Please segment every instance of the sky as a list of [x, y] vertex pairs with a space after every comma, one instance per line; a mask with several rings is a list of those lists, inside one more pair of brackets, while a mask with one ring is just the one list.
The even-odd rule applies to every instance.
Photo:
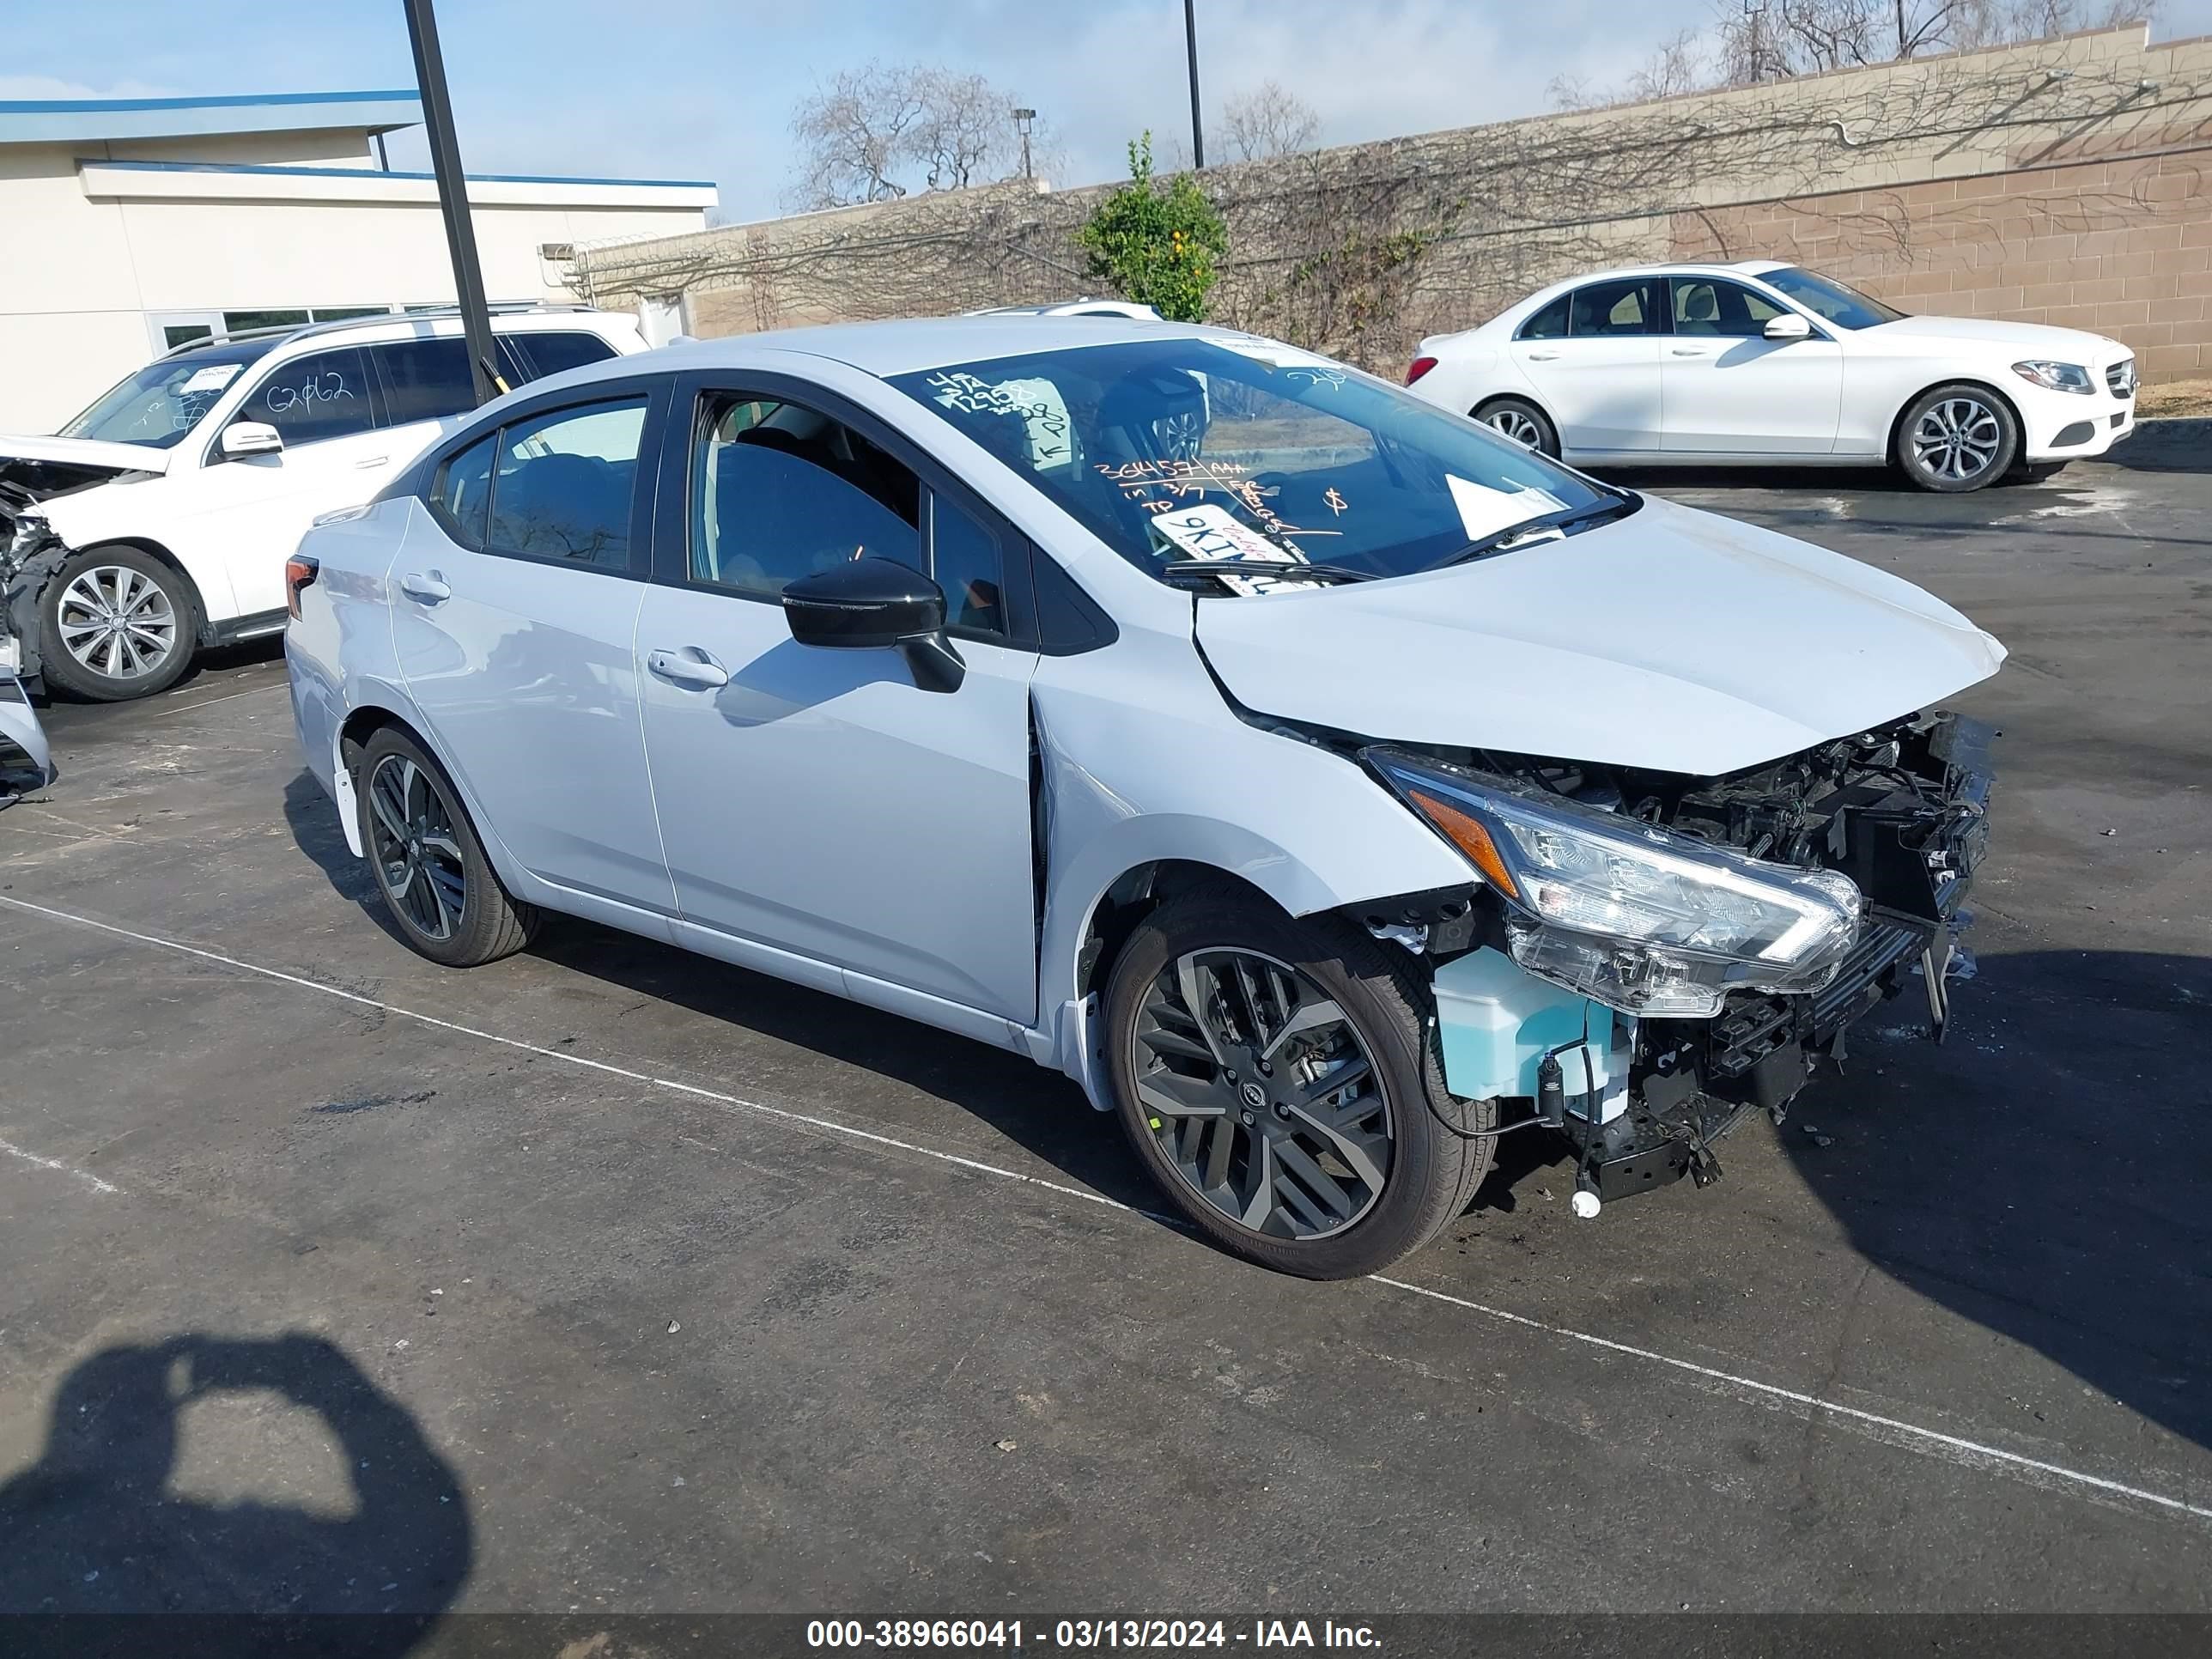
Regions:
[[[470, 171], [714, 180], [721, 189], [721, 220], [740, 221], [775, 215], [793, 173], [790, 111], [821, 79], [872, 58], [981, 73], [1053, 131], [1069, 185], [1119, 176], [1127, 140], [1150, 127], [1164, 155], [1189, 134], [1181, 0], [442, 0], [438, 15], [465, 167]], [[1603, 88], [1627, 76], [1662, 39], [1711, 16], [1711, 0], [1197, 0], [1200, 70], [1210, 131], [1225, 100], [1273, 78], [1318, 110], [1323, 143], [1343, 143], [1479, 123], [1542, 111], [1553, 78], [1564, 75]], [[312, 92], [411, 87], [412, 63], [400, 0], [267, 0], [250, 9], [223, 0], [6, 0], [10, 18], [0, 100]], [[2212, 33], [2212, 0], [2165, 0], [2155, 39]], [[419, 130], [392, 139], [392, 166], [428, 168]]]

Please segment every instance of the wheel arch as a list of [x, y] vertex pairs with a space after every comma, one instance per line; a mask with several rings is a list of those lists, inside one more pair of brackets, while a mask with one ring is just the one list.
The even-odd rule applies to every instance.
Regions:
[[1559, 422], [1544, 400], [1533, 392], [1502, 391], [1491, 392], [1480, 398], [1468, 411], [1470, 418], [1480, 419], [1486, 410], [1502, 402], [1510, 401], [1526, 404], [1536, 410], [1552, 428], [1555, 436], [1559, 431]]
[[94, 554], [106, 548], [128, 548], [142, 553], [163, 565], [180, 580], [193, 609], [195, 647], [203, 648], [212, 642], [210, 609], [200, 585], [180, 559], [166, 545], [149, 537], [125, 534], [103, 537], [81, 546], [71, 545], [64, 564]]
[[1162, 903], [1201, 886], [1216, 885], [1238, 890], [1287, 918], [1292, 914], [1275, 896], [1249, 878], [1219, 865], [1193, 858], [1164, 857], [1146, 860], [1124, 871], [1093, 898], [1085, 918], [1077, 949], [1076, 986], [1079, 997], [1102, 995], [1118, 957], [1136, 927]]
[[1970, 374], [1938, 377], [1919, 386], [1900, 403], [1889, 422], [1883, 454], [1889, 465], [1898, 465], [1899, 442], [1905, 418], [1921, 400], [1935, 392], [1951, 386], [1966, 387], [1986, 393], [2002, 405], [2014, 423], [2017, 447], [2013, 464], [2016, 465], [2027, 450], [2027, 426], [2017, 402], [2001, 387], [1989, 380]]
[[357, 857], [367, 856], [361, 841], [355, 775], [362, 752], [378, 731], [395, 727], [431, 757], [452, 784], [489, 862], [511, 894], [537, 893], [539, 885], [519, 866], [489, 817], [465, 770], [400, 696], [387, 688], [364, 687], [338, 724], [331, 737], [333, 768], [331, 789], [349, 848]]

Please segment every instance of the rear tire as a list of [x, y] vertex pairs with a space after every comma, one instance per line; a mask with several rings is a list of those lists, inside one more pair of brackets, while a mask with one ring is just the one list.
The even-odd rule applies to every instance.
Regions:
[[40, 669], [48, 685], [80, 699], [103, 702], [133, 700], [157, 694], [173, 685], [189, 667], [196, 649], [200, 623], [199, 607], [191, 585], [177, 570], [138, 548], [125, 544], [96, 545], [70, 556], [47, 584], [39, 600]]
[[522, 950], [540, 929], [542, 912], [508, 896], [490, 866], [454, 787], [438, 763], [405, 732], [388, 726], [372, 735], [357, 763], [355, 793], [361, 839], [386, 909], [410, 947], [429, 959], [451, 967], [475, 967]]
[[1899, 422], [1893, 451], [1896, 463], [1910, 480], [1923, 489], [1941, 493], [1960, 493], [1978, 489], [1997, 481], [2011, 471], [2021, 445], [2018, 422], [2005, 401], [1987, 389], [1967, 382], [1937, 386], [1913, 401]]
[[1557, 430], [1540, 408], [1523, 399], [1509, 397], [1493, 399], [1480, 406], [1472, 417], [1519, 443], [1555, 460], [1560, 455]]
[[1165, 902], [1136, 927], [1115, 963], [1106, 995], [1108, 1070], [1117, 1115], [1138, 1156], [1182, 1217], [1222, 1248], [1275, 1270], [1316, 1279], [1374, 1273], [1422, 1247], [1460, 1214], [1492, 1160], [1497, 1103], [1449, 1097], [1430, 1030], [1432, 999], [1414, 973], [1364, 933], [1333, 918], [1291, 919], [1237, 888], [1204, 887]]

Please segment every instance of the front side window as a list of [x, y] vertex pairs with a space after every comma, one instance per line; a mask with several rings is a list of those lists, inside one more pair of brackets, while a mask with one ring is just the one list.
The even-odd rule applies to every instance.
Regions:
[[561, 409], [515, 422], [501, 430], [486, 544], [494, 552], [623, 573], [631, 568], [631, 529], [639, 455], [647, 407], [642, 398]]
[[237, 379], [270, 350], [271, 343], [246, 341], [197, 349], [152, 362], [116, 384], [62, 428], [58, 435], [170, 448], [192, 431]]
[[1645, 277], [1593, 283], [1573, 293], [1571, 306], [1571, 334], [1575, 337], [1638, 336], [1661, 333], [1662, 296], [1664, 291], [1663, 278]]
[[1735, 337], [1759, 337], [1768, 319], [1781, 313], [1781, 307], [1749, 289], [1730, 282], [1679, 276], [1671, 281], [1674, 301], [1674, 331], [1678, 335]]
[[1248, 337], [1217, 336], [1120, 343], [1032, 353], [893, 376], [890, 383], [965, 434], [1139, 568], [1164, 580], [1186, 580], [1169, 566], [1217, 559], [1330, 564], [1359, 575], [1396, 576], [1434, 567], [1528, 520], [1633, 501], [1407, 392], [1297, 349]]
[[1855, 331], [1901, 319], [1906, 313], [1836, 281], [1800, 268], [1786, 267], [1760, 274], [1762, 281], [1831, 323]]
[[234, 418], [267, 423], [279, 430], [288, 448], [369, 431], [374, 424], [368, 362], [360, 348], [342, 348], [296, 357], [275, 368], [252, 392]]
[[945, 593], [947, 625], [955, 629], [1003, 634], [1006, 628], [1002, 586], [1002, 559], [998, 541], [983, 525], [939, 492], [930, 492], [930, 574]]
[[857, 431], [818, 412], [773, 398], [729, 398], [711, 405], [693, 459], [689, 564], [691, 580], [763, 598], [776, 598], [789, 581], [865, 556], [886, 558], [921, 570], [921, 488], [915, 474]]

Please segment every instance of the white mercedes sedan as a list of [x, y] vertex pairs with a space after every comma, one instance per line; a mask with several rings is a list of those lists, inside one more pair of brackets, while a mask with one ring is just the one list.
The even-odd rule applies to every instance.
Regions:
[[1407, 380], [1423, 398], [1480, 420], [1542, 453], [1583, 465], [1893, 464], [1915, 484], [1939, 492], [1977, 489], [2008, 475], [2039, 477], [2106, 450], [2133, 431], [2136, 368], [2129, 348], [2102, 336], [2040, 325], [1906, 314], [1833, 280], [1779, 261], [1758, 260], [1723, 265], [1686, 264], [1611, 270], [1553, 284], [1474, 329], [1423, 340]]
[[439, 963], [473, 968], [525, 947], [550, 912], [587, 918], [1012, 1050], [1075, 1080], [1197, 1231], [1267, 1265], [1316, 1277], [1369, 1273], [1417, 1248], [1461, 1212], [1504, 1133], [1562, 1138], [1577, 1159], [1577, 1210], [1719, 1168], [1714, 1144], [1747, 1113], [1784, 1110], [1882, 997], [1918, 984], [1940, 1028], [1950, 937], [1985, 840], [1984, 729], [1934, 706], [1996, 671], [2004, 649], [1953, 608], [1887, 573], [1773, 533], [1600, 483], [1346, 365], [1232, 331], [1114, 318], [1017, 316], [848, 325], [676, 346], [536, 382], [476, 412], [370, 504], [325, 515], [291, 560], [287, 658], [301, 746], [402, 939]]

